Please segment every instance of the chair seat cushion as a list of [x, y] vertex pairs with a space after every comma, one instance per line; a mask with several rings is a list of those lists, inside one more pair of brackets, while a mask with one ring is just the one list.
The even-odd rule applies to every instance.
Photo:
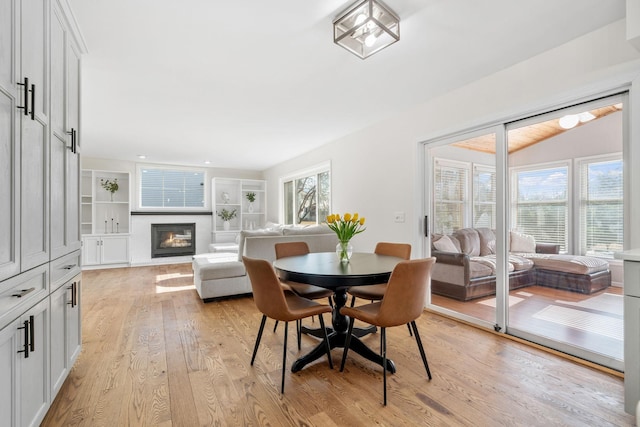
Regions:
[[350, 287], [348, 291], [352, 296], [363, 299], [373, 301], [377, 301], [382, 299], [386, 290], [387, 286], [386, 284], [375, 284], [377, 285], [357, 286]]
[[331, 297], [334, 292], [328, 289], [312, 285], [297, 282], [283, 281], [282, 283], [286, 284], [294, 293], [302, 297], [310, 299], [317, 299]]

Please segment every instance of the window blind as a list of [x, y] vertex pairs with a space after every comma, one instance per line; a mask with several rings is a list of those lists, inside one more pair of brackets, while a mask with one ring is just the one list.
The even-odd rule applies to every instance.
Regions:
[[568, 247], [568, 166], [557, 167], [516, 172], [516, 205], [514, 223], [516, 230], [534, 236], [537, 242], [552, 243], [560, 245], [560, 252], [566, 252]]
[[203, 208], [205, 204], [204, 195], [204, 172], [200, 171], [186, 171], [152, 168], [146, 168], [141, 170], [140, 189], [141, 208]]
[[495, 229], [496, 225], [496, 177], [495, 170], [487, 167], [475, 166], [473, 172], [473, 197], [474, 201], [473, 212], [473, 227], [485, 227]]
[[469, 165], [457, 165], [436, 161], [434, 171], [435, 175], [434, 184], [434, 232], [445, 234], [465, 227], [465, 214], [468, 201], [467, 194], [467, 184], [469, 169]]
[[604, 161], [593, 160], [581, 162], [580, 169], [580, 210], [581, 226], [580, 245], [582, 254], [609, 258], [613, 258], [614, 252], [623, 250], [623, 165], [622, 158]]

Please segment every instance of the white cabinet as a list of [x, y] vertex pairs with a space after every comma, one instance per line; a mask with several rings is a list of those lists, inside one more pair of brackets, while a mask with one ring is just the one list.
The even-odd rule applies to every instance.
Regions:
[[0, 371], [3, 379], [0, 383], [0, 426], [37, 426], [45, 416], [49, 406], [50, 395], [48, 390], [49, 360], [49, 301], [47, 297], [0, 331]]
[[51, 107], [50, 182], [51, 217], [50, 230], [50, 238], [51, 258], [54, 259], [80, 248], [80, 176], [78, 118], [79, 92], [79, 50], [69, 34], [65, 16], [55, 3], [51, 20], [51, 77], [52, 103]]
[[97, 235], [83, 236], [83, 267], [108, 265], [111, 264], [127, 264], [130, 262], [129, 255], [129, 234], [123, 234], [118, 235], [114, 234], [108, 234], [106, 235]]
[[51, 322], [51, 376], [50, 383], [52, 396], [58, 392], [80, 352], [81, 347], [80, 314], [80, 308], [81, 276], [79, 275], [66, 282], [51, 294], [50, 300]]
[[[267, 216], [266, 207], [266, 181], [260, 180], [225, 178], [212, 178], [213, 228], [213, 242], [228, 242], [233, 241], [239, 230], [264, 228]], [[224, 225], [224, 220], [220, 216], [223, 211], [230, 212], [235, 211], [235, 217], [229, 221], [228, 227]]]
[[[81, 181], [81, 219], [83, 254], [83, 266], [92, 266], [125, 265], [129, 263], [130, 217], [129, 189], [130, 174], [126, 172], [103, 171], [97, 170], [83, 170]], [[106, 184], [117, 182], [117, 191], [111, 192], [105, 188]]]

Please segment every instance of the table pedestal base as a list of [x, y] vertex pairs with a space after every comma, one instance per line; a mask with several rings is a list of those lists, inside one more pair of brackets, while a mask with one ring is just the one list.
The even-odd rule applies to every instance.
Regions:
[[[359, 354], [363, 357], [381, 366], [383, 362], [382, 356], [374, 352], [361, 341], [355, 333], [355, 329], [350, 341], [350, 350]], [[298, 372], [308, 364], [326, 355], [326, 350], [324, 342], [321, 342], [309, 353], [295, 361], [292, 365], [291, 372]], [[330, 349], [337, 348], [343, 348], [346, 341], [346, 333], [339, 333], [333, 330], [328, 337]], [[393, 360], [387, 359], [387, 370], [392, 373], [397, 372]], [[362, 331], [367, 331], [369, 328]]]

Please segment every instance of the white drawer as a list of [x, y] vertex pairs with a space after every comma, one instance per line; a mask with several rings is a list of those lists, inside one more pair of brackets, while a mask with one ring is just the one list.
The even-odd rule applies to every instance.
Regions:
[[50, 263], [50, 272], [51, 292], [55, 291], [60, 286], [73, 277], [81, 272], [81, 251], [78, 250], [55, 260]]
[[0, 329], [1, 329], [39, 301], [48, 296], [49, 292], [49, 265], [45, 264], [4, 281], [0, 283]]

